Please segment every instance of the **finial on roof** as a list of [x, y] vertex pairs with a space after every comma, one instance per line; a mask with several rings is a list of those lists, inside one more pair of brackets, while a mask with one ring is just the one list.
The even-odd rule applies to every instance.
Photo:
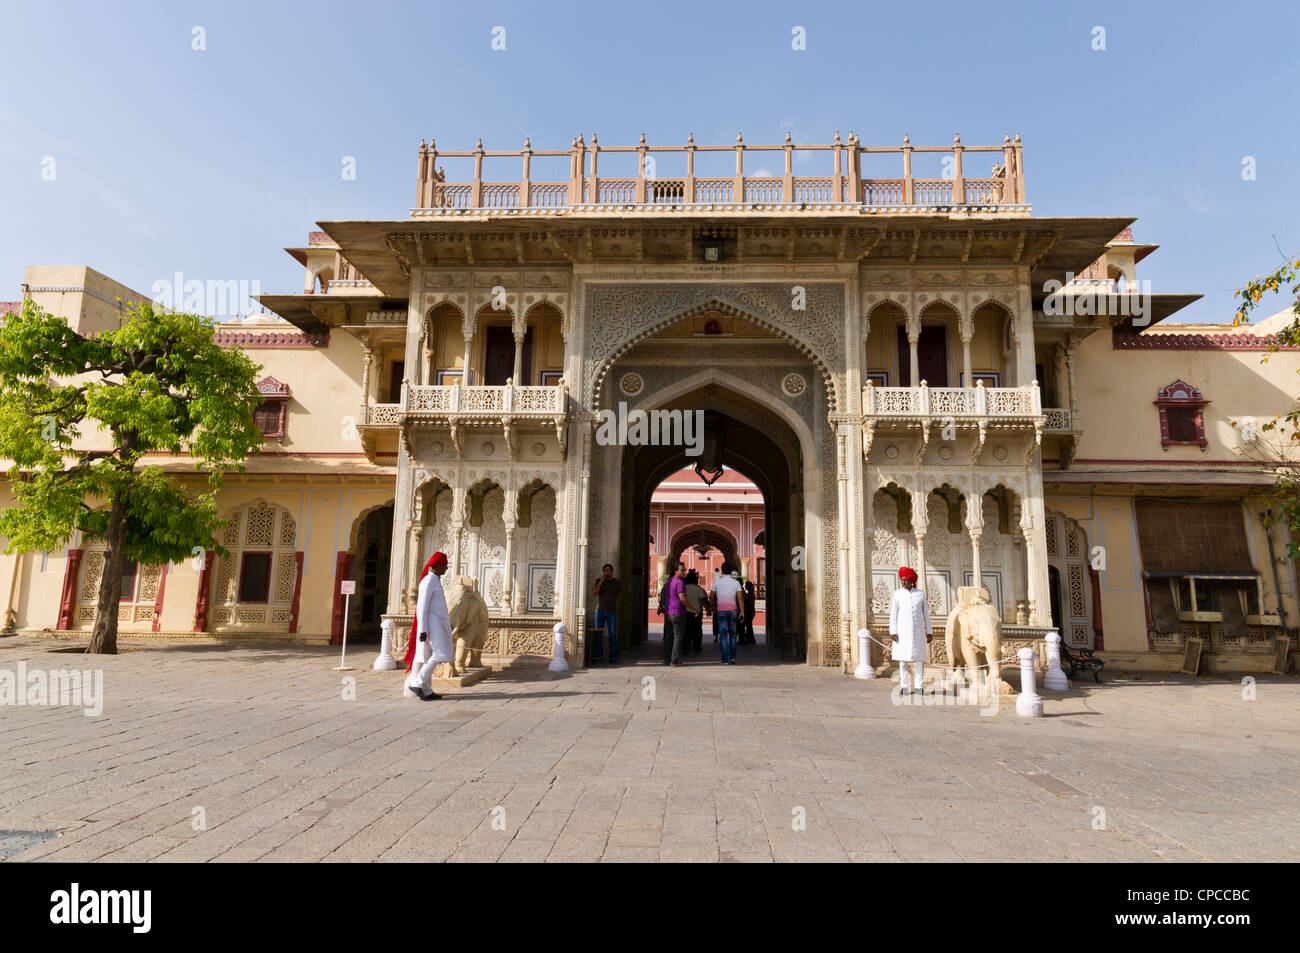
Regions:
[[482, 150], [483, 146], [481, 137], [478, 137], [476, 145], [476, 150]]
[[833, 142], [837, 145], [841, 144], [840, 132], [836, 129]]
[[961, 144], [960, 135], [955, 133], [954, 138], [954, 146], [958, 146]]
[[910, 146], [910, 139], [909, 135], [905, 133], [904, 137], [903, 144], [906, 147]]
[[688, 133], [688, 146], [694, 147], [694, 143], [693, 132]]
[[640, 133], [639, 145], [643, 148], [646, 144], [646, 140], [644, 132]]
[[742, 135], [739, 131], [736, 138], [736, 143], [738, 146], [743, 144], [743, 139]]
[[1011, 141], [1010, 138], [1009, 133], [1004, 133], [1004, 145], [1009, 145]]
[[1014, 144], [1021, 144], [1021, 136], [1018, 130], [1014, 137]]
[[788, 129], [785, 136], [785, 143], [790, 145], [791, 141], [791, 133]]

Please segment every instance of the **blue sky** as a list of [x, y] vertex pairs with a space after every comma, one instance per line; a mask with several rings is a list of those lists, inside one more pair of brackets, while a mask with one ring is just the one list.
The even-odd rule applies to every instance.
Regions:
[[[651, 143], [730, 143], [741, 130], [749, 142], [824, 142], [853, 128], [867, 145], [930, 144], [1000, 142], [1004, 132], [1022, 133], [1028, 196], [1038, 215], [1134, 215], [1136, 239], [1164, 246], [1138, 268], [1155, 292], [1202, 292], [1183, 320], [1230, 321], [1233, 290], [1300, 249], [1300, 125], [1295, 119], [1300, 60], [1294, 53], [1300, 3], [873, 3], [337, 3], [11, 3], [3, 11], [4, 55], [0, 83], [0, 178], [6, 227], [0, 233], [0, 299], [15, 299], [27, 264], [87, 264], [143, 292], [180, 270], [187, 278], [258, 281], [267, 292], [301, 291], [301, 268], [279, 249], [302, 243], [317, 219], [406, 217], [413, 202], [418, 140], [434, 136], [443, 149], [469, 149], [481, 135], [487, 148], [565, 148], [579, 130], [608, 144], [634, 144], [642, 131]], [[806, 31], [806, 50], [790, 48], [795, 26]], [[505, 51], [491, 49], [495, 26], [505, 27]], [[341, 176], [344, 156], [355, 157], [356, 179]], [[1092, 49], [1096, 26], [1105, 28], [1105, 51]], [[1255, 180], [1241, 177], [1246, 156], [1254, 157]], [[195, 27], [202, 27], [206, 50], [193, 50]], [[987, 173], [982, 155], [966, 172]], [[54, 180], [41, 176], [53, 157]]]

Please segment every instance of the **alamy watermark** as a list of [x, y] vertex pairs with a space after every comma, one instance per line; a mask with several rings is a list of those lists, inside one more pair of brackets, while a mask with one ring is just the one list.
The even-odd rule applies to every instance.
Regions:
[[27, 706], [75, 706], [84, 708], [83, 714], [87, 717], [98, 717], [103, 711], [102, 670], [77, 670], [28, 668], [26, 661], [19, 661], [16, 671], [0, 668], [0, 705]]
[[152, 286], [153, 302], [157, 307], [213, 316], [238, 316], [250, 310], [248, 303], [261, 293], [260, 280], [213, 280], [185, 279], [182, 272], [176, 272], [173, 277], [155, 281]]
[[602, 409], [597, 415], [596, 442], [603, 446], [684, 446], [686, 456], [697, 457], [702, 455], [704, 447], [704, 410], [628, 410], [626, 402], [619, 402], [617, 409]]
[[1151, 284], [1149, 280], [1126, 282], [1124, 290], [1120, 291], [1112, 282], [1074, 284], [1077, 275], [1068, 271], [1064, 283], [1055, 279], [1044, 282], [1043, 314], [1050, 316], [1116, 316], [1133, 318], [1132, 324], [1136, 327], [1144, 327], [1150, 323], [1152, 310]]

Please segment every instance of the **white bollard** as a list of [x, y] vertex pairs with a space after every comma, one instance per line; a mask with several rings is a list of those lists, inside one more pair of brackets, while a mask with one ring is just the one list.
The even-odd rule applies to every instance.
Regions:
[[396, 662], [391, 653], [392, 641], [391, 637], [394, 624], [393, 619], [384, 619], [381, 623], [381, 645], [380, 652], [373, 664], [372, 669], [377, 671], [386, 670], [394, 670], [397, 666]]
[[854, 673], [854, 678], [864, 680], [875, 679], [877, 676], [871, 664], [870, 634], [868, 628], [862, 628], [857, 633], [860, 661]]
[[562, 621], [553, 626], [554, 640], [554, 646], [553, 659], [547, 668], [552, 672], [564, 672], [569, 670], [569, 666], [565, 657], [565, 638], [567, 634], [567, 626]]
[[1016, 708], [1017, 714], [1022, 717], [1042, 717], [1044, 712], [1042, 698], [1038, 694], [1036, 688], [1034, 666], [1035, 653], [1032, 648], [1025, 647], [1018, 650], [1021, 674], [1021, 690], [1017, 699]]
[[1044, 675], [1044, 688], [1053, 691], [1069, 690], [1069, 682], [1061, 666], [1061, 656], [1060, 651], [1061, 635], [1055, 631], [1050, 631], [1046, 636], [1046, 644], [1047, 668]]

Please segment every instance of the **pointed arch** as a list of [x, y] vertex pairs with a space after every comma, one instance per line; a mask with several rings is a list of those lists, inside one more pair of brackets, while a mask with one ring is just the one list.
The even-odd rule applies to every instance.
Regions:
[[833, 412], [840, 407], [831, 362], [810, 342], [786, 328], [781, 318], [773, 314], [758, 314], [755, 309], [725, 300], [725, 295], [712, 294], [693, 305], [656, 318], [635, 334], [626, 336], [609, 354], [593, 358], [599, 363], [585, 397], [588, 406], [595, 406], [606, 376], [619, 359], [639, 344], [667, 328], [707, 313], [714, 312], [740, 319], [768, 331], [786, 342], [815, 364], [821, 373], [826, 391], [828, 409]]

